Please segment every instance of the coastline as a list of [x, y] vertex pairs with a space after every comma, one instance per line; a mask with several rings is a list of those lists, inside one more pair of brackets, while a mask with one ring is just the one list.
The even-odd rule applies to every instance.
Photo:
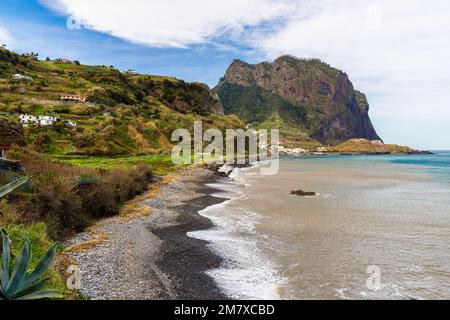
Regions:
[[141, 216], [128, 218], [119, 216], [104, 220], [89, 230], [74, 237], [67, 244], [69, 253], [79, 266], [81, 275], [81, 293], [94, 300], [150, 300], [185, 299], [223, 300], [228, 298], [218, 287], [212, 278], [206, 274], [207, 270], [219, 267], [223, 260], [208, 248], [208, 242], [188, 237], [187, 232], [210, 229], [214, 226], [210, 220], [198, 214], [198, 212], [212, 205], [228, 200], [211, 196], [218, 191], [205, 185], [224, 178], [214, 169], [196, 168], [188, 168], [176, 174], [174, 180], [162, 185], [158, 194], [145, 195], [137, 200], [150, 212]]

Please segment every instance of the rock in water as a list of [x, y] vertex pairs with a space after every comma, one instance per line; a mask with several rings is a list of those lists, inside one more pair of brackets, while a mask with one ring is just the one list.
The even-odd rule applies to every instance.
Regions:
[[300, 196], [303, 197], [311, 196], [315, 196], [318, 195], [314, 192], [306, 192], [302, 190], [299, 190], [295, 191], [291, 191], [291, 194], [294, 195]]

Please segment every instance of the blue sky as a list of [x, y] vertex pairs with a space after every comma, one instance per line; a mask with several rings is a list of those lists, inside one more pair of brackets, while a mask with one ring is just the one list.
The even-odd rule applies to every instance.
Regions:
[[[300, 57], [319, 58], [348, 73], [356, 88], [366, 93], [371, 105], [371, 117], [377, 130], [386, 142], [402, 144], [424, 149], [450, 149], [450, 71], [450, 43], [447, 38], [450, 31], [450, 3], [445, 0], [396, 0], [229, 0], [225, 2], [220, 0], [134, 0], [120, 1], [98, 0], [2, 0], [0, 4], [0, 41], [19, 52], [36, 51], [42, 57], [79, 59], [82, 63], [113, 65], [121, 69], [135, 69], [142, 73], [168, 75], [189, 81], [199, 81], [214, 86], [233, 59], [238, 58], [253, 63], [273, 59], [282, 54], [291, 54]], [[73, 18], [81, 28], [67, 28], [68, 16]]]
[[[67, 17], [56, 13], [36, 0], [2, 0], [0, 7], [0, 25], [6, 27], [14, 40], [8, 43], [9, 48], [21, 52], [37, 51], [41, 58], [49, 57], [53, 58], [62, 57], [79, 60], [86, 64], [114, 65], [120, 69], [135, 69], [139, 72], [174, 76], [187, 81], [198, 81], [206, 83], [211, 86], [215, 85], [233, 59], [237, 57], [249, 58], [235, 52], [202, 45], [194, 45], [188, 48], [171, 48], [151, 47], [126, 41], [108, 34], [94, 31], [85, 28], [69, 30], [66, 25]], [[244, 51], [244, 47], [238, 49]], [[257, 61], [257, 59], [247, 59]]]

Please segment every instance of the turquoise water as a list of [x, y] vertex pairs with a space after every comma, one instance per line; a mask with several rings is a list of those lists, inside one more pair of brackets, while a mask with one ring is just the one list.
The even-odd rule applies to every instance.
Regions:
[[387, 158], [389, 162], [400, 165], [415, 166], [421, 167], [425, 172], [435, 175], [439, 179], [441, 179], [450, 182], [450, 151], [435, 151], [435, 154], [431, 155], [424, 155], [402, 156], [393, 156], [391, 159]]
[[[433, 155], [351, 156], [311, 156], [299, 158], [285, 158], [281, 161], [279, 174], [272, 176], [261, 176], [258, 168], [244, 170], [237, 175], [239, 184], [219, 186], [231, 200], [218, 206], [212, 207], [201, 213], [216, 223], [216, 228], [198, 233], [194, 236], [209, 241], [213, 250], [225, 258], [226, 263], [219, 269], [211, 270], [210, 274], [229, 295], [234, 298], [329, 299], [449, 299], [450, 293], [450, 151], [440, 151]], [[370, 287], [370, 268], [379, 269], [379, 288]], [[316, 191], [317, 197], [299, 197], [291, 195], [291, 190]]]
[[[366, 155], [344, 156], [312, 156], [301, 159], [297, 158], [287, 158], [282, 161], [310, 161], [316, 163], [326, 164], [333, 167], [374, 167], [378, 167], [384, 171], [387, 169], [396, 172], [397, 170], [401, 172], [412, 172], [432, 175], [436, 181], [450, 183], [450, 151], [433, 151], [434, 154], [428, 155], [388, 155], [384, 156]], [[388, 168], [385, 166], [388, 164], [393, 164], [397, 166]]]

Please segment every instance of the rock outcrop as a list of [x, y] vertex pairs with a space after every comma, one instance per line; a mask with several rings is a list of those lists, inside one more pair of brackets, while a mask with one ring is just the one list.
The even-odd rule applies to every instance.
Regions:
[[222, 104], [216, 93], [211, 91], [209, 87], [205, 84], [199, 83], [188, 83], [181, 80], [174, 81], [164, 80], [166, 81], [158, 82], [152, 81], [150, 88], [146, 93], [148, 95], [161, 100], [169, 107], [179, 112], [186, 113], [193, 113], [207, 116], [211, 114], [224, 115], [224, 112]]
[[222, 101], [226, 114], [235, 113], [250, 123], [262, 123], [272, 118], [280, 119], [291, 128], [296, 128], [301, 131], [324, 144], [338, 144], [351, 138], [365, 138], [371, 140], [381, 140], [374, 128], [368, 115], [369, 105], [364, 94], [355, 90], [347, 75], [341, 71], [333, 68], [318, 60], [303, 60], [288, 56], [283, 56], [271, 63], [262, 63], [253, 65], [237, 60], [232, 63], [218, 85], [215, 89]]
[[302, 197], [312, 197], [318, 195], [314, 192], [307, 192], [302, 190], [298, 190], [296, 191], [291, 191], [292, 196], [293, 195], [296, 195]]

